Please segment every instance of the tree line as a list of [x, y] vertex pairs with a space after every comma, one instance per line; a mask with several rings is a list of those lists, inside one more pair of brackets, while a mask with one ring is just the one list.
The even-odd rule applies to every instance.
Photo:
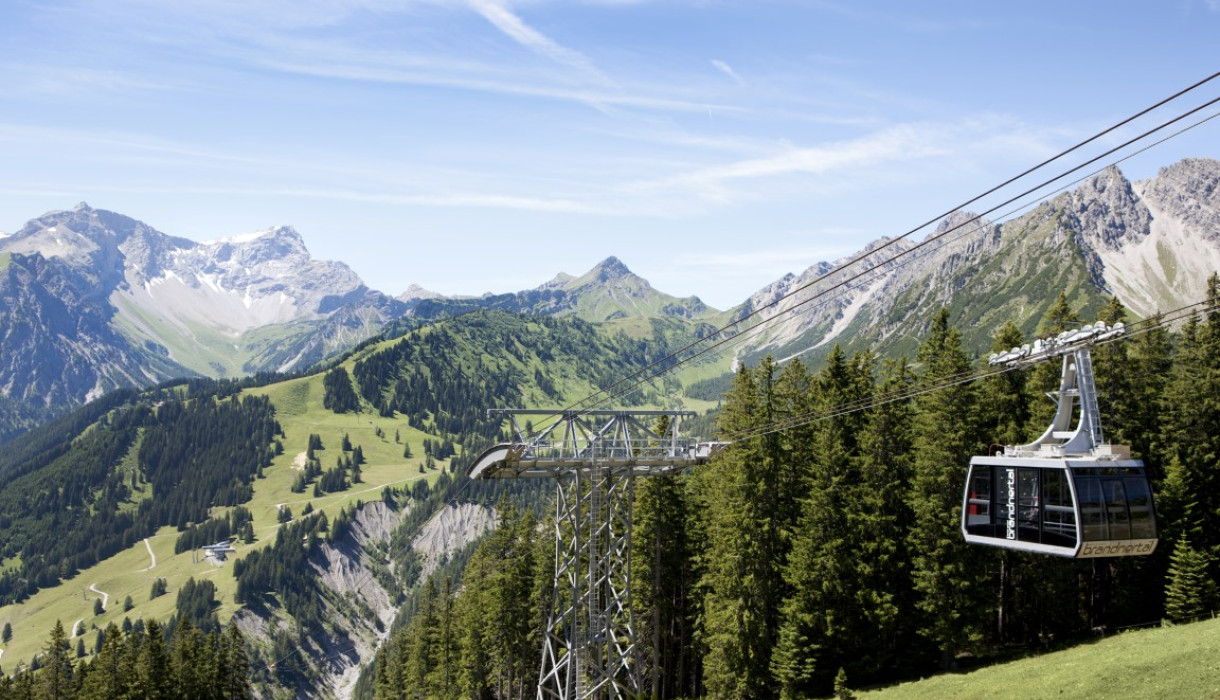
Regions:
[[[1184, 621], [1220, 606], [1216, 585], [1220, 548], [1220, 281], [1213, 277], [1208, 288], [1209, 309], [1174, 332], [1159, 326], [1093, 352], [1106, 435], [1146, 462], [1156, 495], [1161, 544], [1152, 556], [1080, 561], [964, 544], [959, 529], [965, 474], [970, 458], [997, 443], [1026, 443], [1044, 430], [1054, 409], [1044, 394], [1058, 387], [1058, 363], [928, 390], [908, 402], [870, 402], [874, 397], [931, 386], [974, 368], [944, 310], [930, 322], [914, 361], [832, 350], [816, 372], [795, 359], [780, 365], [768, 358], [735, 373], [716, 422], [722, 436], [747, 435], [791, 417], [830, 414], [822, 420], [737, 441], [707, 465], [682, 476], [643, 479], [635, 485], [632, 605], [644, 691], [653, 697], [798, 698], [929, 674], [1016, 648], [1036, 649], [1070, 643], [1105, 629], [1169, 619]], [[513, 522], [508, 518], [476, 551], [460, 584], [428, 583], [418, 613], [386, 643], [364, 698], [520, 698], [534, 694], [553, 558], [548, 532], [528, 515]], [[1042, 320], [1040, 334], [1060, 333], [1078, 320], [1062, 294]], [[1009, 323], [993, 338], [997, 352], [1029, 340]], [[1113, 301], [1100, 314], [1108, 323], [1123, 320], [1122, 306]], [[854, 401], [868, 409], [831, 413]]]
[[61, 623], [57, 621], [34, 669], [25, 670], [10, 677], [0, 674], [0, 700], [113, 700], [117, 698], [148, 698], [152, 699], [189, 698], [200, 700], [239, 700], [251, 697], [250, 668], [243, 636], [234, 624], [223, 630], [202, 631], [183, 617], [170, 633], [155, 620], [141, 621], [124, 631], [112, 623], [98, 633], [99, 647], [91, 659], [78, 658]]
[[[18, 557], [21, 565], [5, 568], [0, 575], [0, 605], [21, 601], [39, 589], [53, 585], [155, 533], [160, 526], [173, 525], [181, 529], [208, 520], [210, 507], [244, 504], [252, 495], [252, 482], [271, 461], [281, 429], [265, 396], [221, 399], [203, 396], [191, 399], [167, 398], [114, 405], [89, 426], [78, 426], [81, 431], [45, 455], [25, 450], [19, 437], [14, 448], [26, 458], [7, 466], [12, 478], [0, 485], [0, 529], [6, 534], [0, 545], [0, 562]], [[43, 445], [41, 432], [30, 438]]]

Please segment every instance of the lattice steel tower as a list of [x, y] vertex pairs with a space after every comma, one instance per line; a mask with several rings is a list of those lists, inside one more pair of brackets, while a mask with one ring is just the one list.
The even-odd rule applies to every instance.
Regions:
[[[582, 700], [586, 698], [624, 698], [638, 696], [641, 686], [630, 599], [631, 569], [632, 505], [635, 478], [672, 472], [707, 461], [719, 443], [695, 443], [678, 435], [680, 420], [696, 414], [684, 411], [564, 411], [504, 409], [488, 412], [507, 416], [516, 440], [489, 448], [472, 464], [469, 478], [555, 478], [555, 577], [543, 648], [537, 696], [539, 700]], [[535, 435], [522, 428], [517, 417], [533, 415], [557, 419]], [[650, 424], [665, 416], [670, 427], [662, 436]]]

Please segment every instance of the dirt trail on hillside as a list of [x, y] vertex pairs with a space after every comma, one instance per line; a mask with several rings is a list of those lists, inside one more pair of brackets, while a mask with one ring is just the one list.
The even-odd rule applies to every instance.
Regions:
[[156, 556], [150, 544], [149, 538], [144, 538], [143, 542], [147, 550], [151, 560], [150, 566], [141, 571], [151, 571], [157, 564]]
[[94, 593], [102, 596], [102, 602], [103, 608], [108, 608], [108, 602], [109, 594], [97, 588], [95, 583], [89, 585], [89, 590]]

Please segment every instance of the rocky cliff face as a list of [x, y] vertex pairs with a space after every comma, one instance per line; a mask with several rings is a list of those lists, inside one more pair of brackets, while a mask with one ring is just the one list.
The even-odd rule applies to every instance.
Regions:
[[[1027, 334], [1034, 334], [1044, 311], [1061, 289], [1084, 318], [1092, 319], [1108, 294], [1117, 297], [1140, 318], [1203, 299], [1207, 277], [1220, 269], [1220, 161], [1193, 158], [1161, 170], [1155, 177], [1132, 184], [1114, 166], [1026, 214], [997, 225], [960, 212], [949, 217], [921, 242], [878, 240], [856, 255], [833, 263], [819, 263], [798, 276], [789, 275], [760, 290], [733, 313], [738, 318], [759, 310], [758, 318], [783, 317], [752, 333], [737, 349], [738, 358], [754, 359], [766, 352], [781, 357], [818, 354], [834, 344], [880, 351], [912, 352], [932, 313], [946, 306], [971, 348], [979, 353], [989, 345], [990, 335], [1006, 320], [1017, 322]], [[858, 256], [863, 261], [845, 270], [841, 266]], [[881, 261], [901, 252], [903, 257], [884, 265]]]
[[175, 364], [155, 345], [136, 345], [115, 331], [111, 323], [114, 312], [98, 289], [98, 278], [56, 259], [48, 259], [37, 253], [0, 253], [0, 364], [0, 393], [11, 399], [48, 408], [73, 406], [120, 386], [145, 385], [168, 376], [190, 374], [186, 369]]

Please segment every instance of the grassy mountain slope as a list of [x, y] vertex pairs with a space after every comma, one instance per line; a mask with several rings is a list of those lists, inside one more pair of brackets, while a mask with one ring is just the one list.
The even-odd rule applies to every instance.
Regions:
[[1017, 700], [1064, 697], [1079, 700], [1121, 698], [1128, 700], [1160, 700], [1164, 698], [1183, 700], [1209, 700], [1220, 696], [1220, 620], [1208, 620], [1193, 624], [1127, 632], [1119, 635], [1054, 653], [1030, 657], [961, 674], [948, 674], [878, 690], [856, 693], [861, 700], [956, 700], [960, 699]]
[[[217, 586], [218, 614], [225, 621], [239, 612], [234, 563], [273, 546], [285, 525], [278, 520], [284, 508], [299, 522], [306, 508], [334, 523], [345, 509], [380, 501], [386, 489], [397, 489], [398, 511], [380, 510], [379, 537], [309, 551], [308, 565], [318, 571], [326, 628], [314, 636], [370, 650], [391, 611], [376, 606], [378, 599], [391, 606], [413, 579], [407, 559], [387, 568], [389, 553], [401, 549], [392, 530], [412, 519], [417, 528], [428, 513], [413, 514], [422, 483], [435, 484], [451, 467], [458, 468], [476, 445], [494, 439], [499, 423], [485, 420], [487, 407], [555, 407], [591, 394], [602, 384], [637, 369], [663, 350], [575, 319], [525, 318], [497, 312], [482, 312], [418, 328], [401, 337], [366, 344], [330, 369], [347, 371], [354, 389], [362, 392], [357, 410], [340, 413], [326, 409], [325, 372], [237, 390], [233, 384], [201, 392], [202, 382], [140, 394], [132, 392], [79, 420], [62, 419], [56, 431], [34, 431], [12, 443], [11, 460], [0, 460], [0, 498], [11, 505], [3, 516], [14, 522], [26, 517], [14, 488], [50, 495], [52, 488], [42, 476], [50, 468], [68, 468], [67, 456], [91, 434], [113, 434], [126, 441], [115, 448], [113, 457], [96, 463], [98, 494], [84, 495], [71, 512], [85, 513], [105, 506], [124, 513], [138, 513], [143, 503], [165, 498], [147, 475], [140, 447], [162, 427], [148, 417], [189, 402], [269, 401], [280, 430], [266, 446], [267, 459], [241, 506], [252, 514], [254, 542], [233, 541], [237, 551], [222, 565], [205, 559], [194, 549], [174, 553], [180, 530], [173, 522], [132, 534], [126, 547], [86, 565], [59, 567], [42, 579], [37, 591], [17, 603], [0, 607], [0, 624], [12, 624], [14, 639], [0, 648], [0, 669], [9, 673], [41, 651], [47, 632], [58, 619], [71, 631], [80, 620], [91, 651], [96, 628], [129, 617], [167, 617], [172, 613], [177, 590], [190, 578], [211, 580]], [[324, 471], [355, 454], [341, 449], [345, 439], [364, 454], [360, 483], [329, 493], [293, 490], [307, 457], [311, 435], [317, 435], [323, 446], [312, 451]], [[261, 618], [246, 611], [239, 615], [266, 662], [275, 658], [272, 629], [292, 621], [275, 606]], [[317, 661], [310, 679], [325, 679], [361, 661], [359, 653]], [[668, 404], [678, 387], [672, 385], [638, 390], [631, 399], [651, 405]], [[14, 549], [0, 563], [0, 572], [22, 570], [21, 549]], [[327, 589], [335, 571], [357, 572], [346, 581], [356, 589]], [[427, 455], [444, 441], [452, 442], [458, 454], [434, 459]], [[170, 594], [151, 600], [148, 593], [155, 579], [166, 579]], [[401, 381], [423, 377], [428, 389], [414, 396]], [[194, 449], [207, 450], [207, 429], [199, 426]], [[106, 612], [93, 615], [94, 600], [107, 595]], [[499, 381], [497, 396], [480, 395], [482, 386]], [[224, 517], [234, 506], [210, 508], [211, 518]], [[89, 519], [65, 521], [64, 527], [88, 527]], [[194, 489], [195, 474], [182, 473], [179, 480]], [[31, 532], [41, 521], [29, 513]], [[324, 643], [300, 645], [318, 652]], [[135, 607], [122, 610], [127, 595]]]
[[418, 318], [436, 318], [473, 310], [492, 309], [534, 315], [573, 317], [592, 322], [622, 321], [620, 328], [632, 335], [649, 332], [652, 320], [682, 320], [690, 322], [691, 328], [708, 323], [716, 324], [728, 318], [726, 314], [709, 307], [696, 297], [678, 298], [656, 290], [644, 279], [636, 275], [615, 257], [609, 257], [578, 278], [562, 274], [551, 281], [532, 290], [481, 297], [424, 299], [411, 313]]

